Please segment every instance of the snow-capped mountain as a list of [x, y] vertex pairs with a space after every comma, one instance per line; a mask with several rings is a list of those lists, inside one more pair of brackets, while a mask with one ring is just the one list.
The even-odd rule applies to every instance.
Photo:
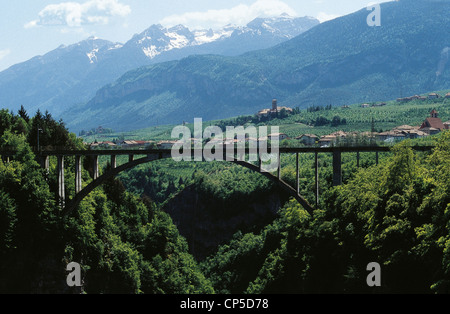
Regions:
[[191, 31], [183, 25], [178, 25], [171, 28], [165, 28], [160, 24], [152, 26], [139, 35], [135, 35], [126, 45], [133, 45], [140, 48], [147, 57], [151, 59], [168, 51], [175, 49], [181, 49], [187, 47], [198, 46], [229, 38], [236, 29], [236, 27], [228, 26], [222, 29], [215, 31], [211, 30], [197, 30]]
[[193, 54], [211, 54], [236, 55], [253, 50], [267, 48], [295, 37], [315, 26], [319, 24], [319, 21], [310, 17], [292, 17], [286, 14], [277, 17], [265, 18], [257, 18], [245, 26], [228, 25], [218, 30], [190, 30], [181, 24], [170, 28], [166, 28], [161, 25], [154, 25], [149, 28], [140, 34], [136, 34], [131, 40], [124, 45], [124, 49], [131, 47], [141, 51], [147, 58], [158, 62], [176, 59]]
[[244, 26], [229, 25], [217, 30], [191, 30], [181, 25], [168, 28], [158, 25], [153, 25], [141, 33], [135, 35], [126, 43], [116, 43], [93, 37], [72, 45], [60, 47], [42, 56], [38, 56], [0, 72], [0, 104], [16, 112], [22, 104], [31, 114], [38, 109], [42, 111], [48, 110], [56, 117], [68, 108], [85, 102], [94, 96], [96, 91], [105, 85], [114, 81], [127, 71], [143, 66], [166, 61], [176, 60], [195, 54], [204, 54], [237, 55], [250, 51], [270, 47], [294, 37], [318, 24], [318, 20], [308, 17], [296, 18], [283, 15], [275, 18], [258, 18]]
[[263, 32], [266, 32], [290, 39], [308, 30], [312, 25], [316, 25], [318, 24], [316, 19], [311, 17], [298, 18], [292, 17], [287, 14], [283, 14], [279, 17], [265, 18], [258, 18], [254, 20], [247, 25], [246, 29], [255, 30], [259, 30]]
[[88, 38], [87, 42], [91, 42], [92, 48], [91, 50], [86, 53], [86, 54], [89, 59], [89, 63], [92, 64], [97, 63], [102, 60], [99, 60], [99, 56], [102, 56], [113, 50], [119, 49], [123, 47], [123, 44], [119, 43], [112, 43], [108, 41], [105, 41], [95, 37], [91, 37], [89, 38]]

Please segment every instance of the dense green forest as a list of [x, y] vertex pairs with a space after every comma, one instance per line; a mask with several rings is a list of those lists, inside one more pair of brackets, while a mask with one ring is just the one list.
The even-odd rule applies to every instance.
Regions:
[[[43, 146], [53, 143], [62, 146], [83, 149], [83, 144], [67, 131], [63, 123], [54, 121], [49, 114], [43, 115], [38, 112], [35, 117], [29, 119], [24, 111], [21, 115], [15, 115], [3, 109], [0, 113], [1, 127], [0, 148], [17, 151], [9, 163], [0, 161], [0, 287], [1, 293], [72, 293], [65, 283], [67, 263], [78, 261], [83, 266], [83, 293], [212, 293], [213, 288], [201, 272], [197, 263], [187, 251], [187, 243], [179, 234], [168, 215], [156, 209], [150, 199], [138, 197], [126, 191], [118, 180], [112, 180], [89, 195], [71, 218], [64, 219], [56, 202], [56, 178], [54, 163], [47, 174], [39, 165], [32, 148], [38, 127], [42, 129]], [[67, 159], [67, 176], [73, 178], [73, 161]], [[83, 179], [89, 180], [89, 174], [85, 171]], [[69, 179], [68, 190], [74, 191]]]
[[[419, 293], [449, 293], [449, 271], [450, 233], [449, 229], [450, 191], [450, 131], [440, 135], [435, 151], [427, 156], [416, 156], [406, 143], [399, 144], [393, 150], [393, 155], [380, 164], [362, 168], [342, 186], [328, 189], [323, 196], [323, 205], [310, 216], [293, 200], [279, 211], [279, 217], [259, 233], [237, 234], [230, 243], [220, 247], [217, 253], [201, 263], [206, 276], [211, 279], [216, 292], [223, 293]], [[382, 287], [369, 288], [366, 283], [367, 272], [365, 267], [372, 262], [380, 263], [382, 271]]]
[[[250, 233], [238, 232], [214, 253], [200, 263], [204, 274], [212, 281], [216, 293], [354, 293], [375, 291], [385, 293], [419, 293], [446, 292], [446, 242], [448, 237], [446, 211], [450, 202], [449, 167], [450, 131], [431, 140], [438, 145], [433, 153], [415, 153], [407, 147], [421, 142], [418, 140], [399, 143], [391, 153], [381, 154], [377, 166], [374, 153], [361, 153], [360, 168], [356, 164], [356, 159], [353, 153], [343, 154], [343, 186], [332, 188], [332, 158], [326, 154], [319, 155], [320, 197], [320, 209], [311, 217], [294, 201], [285, 204], [278, 213], [278, 218], [258, 231]], [[210, 193], [211, 203], [225, 203], [233, 194], [226, 189], [229, 170], [221, 171], [211, 165], [203, 166], [197, 163], [194, 173], [209, 171], [207, 176], [194, 176], [192, 180], [199, 194]], [[314, 159], [312, 154], [300, 154], [300, 192], [310, 203], [314, 204]], [[365, 268], [373, 260], [383, 266], [383, 286], [377, 290], [368, 287], [365, 282], [368, 273]], [[282, 180], [294, 185], [295, 180], [295, 155], [287, 155], [282, 158]], [[256, 194], [256, 186], [245, 186], [246, 175], [244, 170], [233, 169], [241, 175], [241, 181], [235, 184], [238, 194], [245, 190], [248, 194], [239, 200]], [[170, 163], [168, 173], [177, 173], [177, 167], [184, 170], [189, 178], [187, 165]], [[238, 207], [241, 201], [228, 208], [231, 213]], [[211, 205], [210, 211], [214, 212], [219, 205]], [[124, 183], [129, 184], [129, 178], [124, 176]], [[153, 171], [145, 172], [150, 178]]]
[[[67, 288], [65, 266], [73, 260], [83, 265], [83, 293], [164, 293], [168, 294], [195, 293], [448, 293], [450, 280], [450, 132], [446, 131], [434, 138], [435, 149], [430, 153], [415, 153], [407, 146], [414, 143], [406, 141], [396, 145], [389, 154], [384, 154], [376, 165], [373, 155], [364, 154], [358, 169], [351, 155], [343, 155], [344, 184], [335, 188], [331, 184], [331, 158], [325, 155], [320, 157], [320, 206], [311, 216], [293, 200], [283, 203], [272, 221], [252, 231], [238, 231], [204, 259], [198, 260], [191, 254], [189, 244], [164, 208], [168, 201], [174, 199], [189, 186], [209, 199], [208, 211], [219, 215], [236, 214], [237, 202], [261, 198], [265, 191], [273, 188], [269, 181], [236, 166], [216, 163], [202, 165], [167, 161], [155, 163], [151, 171], [145, 168], [131, 170], [117, 179], [112, 179], [89, 195], [71, 217], [63, 218], [56, 201], [56, 167], [53, 159], [48, 173], [39, 166], [35, 149], [38, 128], [42, 146], [61, 146], [77, 149], [85, 149], [82, 141], [68, 131], [62, 121], [55, 121], [49, 113], [38, 113], [32, 118], [23, 109], [16, 114], [0, 110], [0, 149], [12, 149], [17, 152], [9, 162], [0, 162], [0, 293], [78, 292]], [[306, 154], [301, 157], [301, 192], [313, 204], [314, 198], [312, 157]], [[366, 283], [366, 267], [371, 261], [381, 264], [382, 286], [369, 288]], [[295, 179], [292, 155], [282, 159], [282, 178], [289, 182]], [[67, 158], [67, 195], [74, 195], [74, 161]], [[87, 166], [82, 179], [87, 184], [91, 179]], [[215, 203], [225, 204], [218, 212]]]

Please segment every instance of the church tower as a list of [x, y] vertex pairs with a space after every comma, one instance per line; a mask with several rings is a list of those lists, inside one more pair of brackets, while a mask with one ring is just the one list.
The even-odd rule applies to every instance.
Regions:
[[277, 111], [278, 109], [277, 103], [277, 99], [273, 99], [272, 104], [272, 109], [273, 111]]

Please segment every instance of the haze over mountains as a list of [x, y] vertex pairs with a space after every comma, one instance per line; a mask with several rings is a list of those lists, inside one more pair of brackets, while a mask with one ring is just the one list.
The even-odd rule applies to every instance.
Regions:
[[60, 47], [42, 56], [38, 56], [26, 62], [15, 65], [0, 73], [0, 102], [2, 106], [17, 110], [22, 104], [33, 114], [38, 108], [42, 111], [49, 110], [55, 117], [76, 104], [83, 104], [93, 97], [98, 89], [115, 80], [127, 71], [142, 66], [170, 60], [177, 60], [192, 54], [209, 54], [236, 55], [253, 50], [270, 47], [292, 38], [318, 24], [318, 20], [307, 17], [297, 18], [284, 15], [274, 18], [257, 18], [244, 27], [229, 25], [219, 30], [198, 30], [192, 31], [181, 25], [170, 28], [166, 28], [160, 25], [153, 25], [143, 32], [134, 36], [126, 44], [112, 42], [93, 37], [73, 45]]
[[199, 117], [207, 120], [254, 113], [269, 106], [272, 98], [278, 98], [280, 106], [305, 107], [312, 105], [340, 105], [371, 101], [384, 101], [431, 91], [447, 89], [450, 85], [450, 71], [448, 61], [450, 42], [450, 1], [434, 0], [403, 0], [381, 4], [381, 27], [370, 27], [366, 22], [370, 12], [365, 9], [319, 25], [290, 40], [271, 48], [251, 52], [235, 57], [213, 55], [193, 56], [177, 61], [156, 64], [130, 71], [115, 82], [104, 87], [87, 103], [68, 112], [63, 115], [69, 126], [77, 130], [102, 125], [118, 130], [127, 130], [165, 123], [180, 123]]

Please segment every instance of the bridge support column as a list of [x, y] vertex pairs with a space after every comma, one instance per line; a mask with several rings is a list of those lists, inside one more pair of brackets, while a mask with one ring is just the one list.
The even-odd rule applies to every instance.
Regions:
[[377, 150], [376, 155], [376, 165], [380, 164], [379, 163], [379, 153]]
[[261, 174], [262, 170], [262, 161], [260, 153], [258, 151], [257, 159], [259, 171]]
[[333, 153], [333, 186], [337, 186], [342, 184], [342, 178], [341, 159], [341, 151], [339, 150], [334, 150]]
[[300, 191], [298, 190], [300, 189], [299, 186], [299, 153], [296, 153], [296, 191], [298, 195]]
[[93, 157], [94, 158], [93, 163], [93, 179], [96, 180], [99, 176], [99, 165], [98, 160], [99, 162], [99, 157], [98, 155]]
[[281, 155], [279, 151], [278, 153], [278, 158], [277, 156], [278, 160], [277, 158], [278, 163], [277, 176], [279, 181], [281, 178]]
[[134, 159], [134, 155], [129, 155], [129, 162], [132, 162]]
[[64, 157], [62, 156], [57, 156], [57, 171], [58, 175], [57, 179], [58, 183], [58, 190], [59, 204], [61, 208], [63, 208], [65, 204], [65, 191], [64, 172]]
[[42, 156], [40, 159], [41, 167], [45, 169], [45, 170], [49, 170], [49, 156]]
[[82, 173], [81, 156], [75, 156], [75, 191], [76, 195], [78, 193], [82, 190]]
[[117, 167], [117, 159], [116, 155], [111, 155], [111, 168], [114, 169]]
[[361, 167], [360, 166], [360, 152], [357, 152], [357, 168]]
[[315, 191], [316, 189], [315, 193], [316, 199], [315, 197], [316, 208], [318, 208], [319, 200], [319, 181], [318, 164], [318, 153], [316, 150], [315, 155]]

